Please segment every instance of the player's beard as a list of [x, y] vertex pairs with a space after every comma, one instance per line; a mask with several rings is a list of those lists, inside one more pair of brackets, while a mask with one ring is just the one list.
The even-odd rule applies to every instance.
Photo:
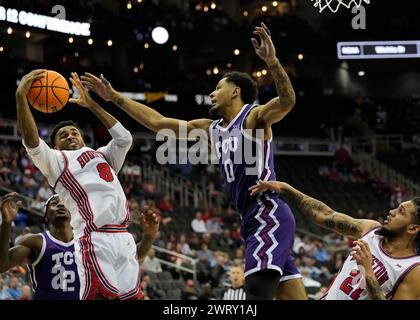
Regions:
[[402, 230], [391, 230], [384, 226], [382, 226], [377, 232], [377, 234], [384, 237], [388, 240], [394, 239], [400, 235]]

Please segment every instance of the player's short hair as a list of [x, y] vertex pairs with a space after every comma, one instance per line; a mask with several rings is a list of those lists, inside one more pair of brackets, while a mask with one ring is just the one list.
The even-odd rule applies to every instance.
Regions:
[[74, 126], [79, 131], [83, 138], [83, 134], [82, 131], [78, 125], [73, 121], [69, 120], [65, 120], [67, 121], [62, 121], [55, 126], [52, 131], [50, 137], [51, 146], [54, 148], [55, 146], [55, 139], [57, 134], [60, 129], [66, 126]]
[[242, 101], [246, 104], [250, 104], [254, 103], [257, 99], [258, 94], [258, 90], [256, 82], [246, 73], [238, 72], [239, 71], [234, 71], [224, 75], [223, 78], [225, 78], [227, 82], [233, 83], [237, 86], [241, 88], [241, 97]]
[[[420, 224], [420, 197], [416, 197], [411, 200], [414, 203], [415, 207], [415, 219], [414, 223], [416, 224]], [[420, 254], [420, 230], [417, 234], [416, 239], [416, 253], [419, 254]]]

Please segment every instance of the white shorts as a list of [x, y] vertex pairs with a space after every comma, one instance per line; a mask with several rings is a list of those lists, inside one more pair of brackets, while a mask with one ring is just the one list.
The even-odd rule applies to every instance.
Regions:
[[136, 244], [132, 235], [126, 231], [113, 233], [105, 232], [93, 232], [83, 236], [75, 241], [75, 259], [77, 264], [80, 281], [80, 300], [91, 300], [95, 299], [99, 296], [106, 299], [136, 299], [141, 298], [140, 279], [140, 274], [137, 256]]

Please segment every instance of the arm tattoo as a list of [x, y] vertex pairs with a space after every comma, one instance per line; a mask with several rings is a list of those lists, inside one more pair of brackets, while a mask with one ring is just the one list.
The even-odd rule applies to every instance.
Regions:
[[375, 276], [370, 276], [372, 277], [366, 277], [366, 287], [370, 296], [372, 300], [386, 300], [386, 299], [382, 290]]
[[287, 198], [288, 202], [292, 203], [296, 207], [305, 215], [309, 216], [312, 220], [316, 219], [321, 212], [326, 212], [331, 213], [335, 212], [322, 202], [307, 196], [302, 193], [285, 192], [283, 195]]
[[298, 191], [291, 191], [291, 190], [282, 193], [286, 200], [294, 206], [304, 215], [308, 217], [317, 224], [339, 233], [351, 236], [357, 236], [361, 234], [361, 230], [359, 225], [357, 222], [353, 222], [353, 219], [342, 214], [338, 213], [322, 202], [305, 195]]
[[334, 218], [336, 218], [336, 215], [332, 214], [332, 217], [325, 220], [324, 223], [325, 227], [326, 227], [333, 230], [343, 234], [350, 235], [355, 235], [361, 232], [358, 225], [357, 224], [342, 220], [334, 221]]
[[281, 105], [289, 106], [294, 104], [295, 97], [295, 93], [291, 82], [286, 72], [283, 68], [279, 62], [269, 67], [269, 69], [274, 79], [279, 97], [279, 101]]

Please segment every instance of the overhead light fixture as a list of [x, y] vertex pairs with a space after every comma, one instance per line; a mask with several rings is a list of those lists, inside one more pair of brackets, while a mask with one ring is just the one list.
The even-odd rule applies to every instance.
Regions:
[[154, 28], [152, 32], [152, 39], [158, 44], [165, 44], [169, 39], [169, 34], [166, 28], [160, 26], [155, 28]]

